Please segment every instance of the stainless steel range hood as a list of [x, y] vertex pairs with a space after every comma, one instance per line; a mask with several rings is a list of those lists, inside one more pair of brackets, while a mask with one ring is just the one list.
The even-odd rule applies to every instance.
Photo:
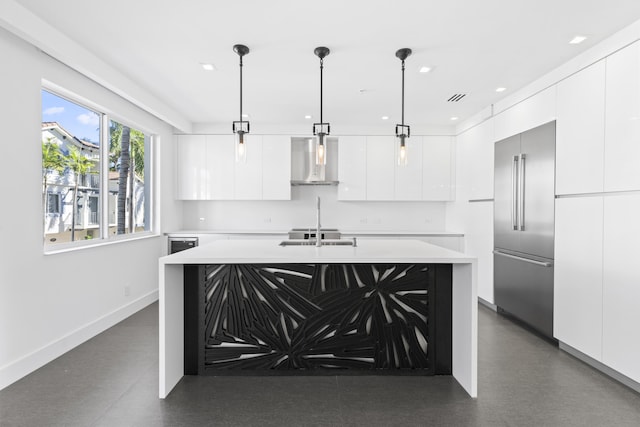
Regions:
[[334, 137], [328, 137], [325, 144], [327, 152], [327, 165], [316, 165], [315, 161], [316, 157], [316, 148], [313, 138], [305, 137], [293, 137], [291, 143], [292, 150], [291, 159], [292, 166], [291, 175], [291, 185], [337, 185], [338, 140]]

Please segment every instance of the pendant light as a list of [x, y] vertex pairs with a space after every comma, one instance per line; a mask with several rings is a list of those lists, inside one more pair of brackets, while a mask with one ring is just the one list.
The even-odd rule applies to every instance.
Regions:
[[313, 123], [313, 134], [316, 140], [316, 165], [325, 165], [327, 156], [326, 148], [326, 141], [325, 137], [330, 134], [330, 123], [323, 123], [323, 60], [331, 51], [326, 47], [318, 47], [314, 50], [314, 54], [320, 58], [320, 123]]
[[249, 49], [246, 45], [237, 44], [233, 46], [233, 50], [238, 54], [240, 58], [239, 62], [240, 78], [240, 121], [233, 121], [232, 127], [235, 138], [236, 162], [246, 162], [246, 134], [248, 134], [250, 130], [250, 122], [243, 120], [242, 105], [243, 107], [242, 98], [243, 81], [242, 77], [243, 61], [243, 56], [249, 53]]
[[404, 85], [405, 63], [406, 58], [412, 54], [412, 50], [408, 48], [403, 48], [398, 50], [395, 54], [402, 62], [401, 73], [402, 71], [402, 107], [401, 124], [396, 124], [395, 130], [396, 136], [399, 140], [398, 161], [399, 166], [407, 166], [408, 157], [406, 141], [410, 136], [410, 126], [404, 124]]

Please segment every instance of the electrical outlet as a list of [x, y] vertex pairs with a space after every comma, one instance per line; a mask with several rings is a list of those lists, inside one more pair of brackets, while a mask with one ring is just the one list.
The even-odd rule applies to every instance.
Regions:
[[368, 220], [366, 217], [365, 218], [361, 218], [360, 221], [361, 224], [367, 224]]
[[264, 223], [271, 223], [271, 219], [270, 217], [266, 217], [265, 219], [264, 217]]
[[124, 296], [130, 296], [131, 292], [130, 286], [129, 285], [125, 285], [124, 288]]

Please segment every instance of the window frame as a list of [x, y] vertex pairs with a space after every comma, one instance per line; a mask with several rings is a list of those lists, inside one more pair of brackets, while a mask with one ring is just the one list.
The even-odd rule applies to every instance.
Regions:
[[[43, 236], [43, 251], [45, 255], [68, 252], [87, 248], [160, 236], [156, 222], [157, 208], [155, 199], [156, 163], [155, 146], [159, 140], [158, 133], [118, 114], [107, 108], [91, 101], [49, 81], [42, 79], [40, 95], [42, 98], [42, 90], [98, 114], [100, 123], [99, 142], [99, 192], [98, 196], [99, 228], [99, 238], [60, 243], [49, 244]], [[149, 208], [148, 217], [148, 230], [117, 235], [109, 235], [109, 190], [109, 121], [114, 121], [143, 132], [149, 140], [148, 146], [145, 146], [145, 158], [150, 159], [145, 165], [145, 186], [150, 186], [144, 197], [148, 194], [149, 200], [146, 204]], [[62, 206], [59, 206], [60, 214], [48, 214], [46, 205], [41, 208], [42, 215], [61, 215]], [[58, 202], [62, 203], [61, 195]], [[41, 233], [44, 237], [44, 228]]]

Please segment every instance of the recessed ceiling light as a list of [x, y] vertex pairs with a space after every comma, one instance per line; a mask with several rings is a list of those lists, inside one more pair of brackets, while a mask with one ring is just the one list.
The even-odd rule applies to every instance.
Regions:
[[249, 118], [249, 115], [247, 114], [242, 114], [242, 118]]
[[507, 89], [504, 87], [498, 87], [497, 89], [496, 87], [496, 92], [503, 92]]
[[306, 119], [310, 119], [313, 117], [310, 115], [305, 115], [304, 118]]
[[210, 63], [201, 63], [202, 68], [207, 71], [215, 71], [216, 69], [214, 65]]
[[588, 38], [585, 36], [575, 36], [568, 42], [571, 44], [579, 44], [586, 40]]
[[451, 121], [455, 121], [459, 119], [458, 117], [451, 117], [450, 119]]
[[381, 119], [383, 120], [387, 120], [390, 118], [387, 116], [382, 116]]
[[432, 71], [432, 67], [426, 66], [422, 66], [419, 70], [420, 73], [430, 73], [428, 72]]

